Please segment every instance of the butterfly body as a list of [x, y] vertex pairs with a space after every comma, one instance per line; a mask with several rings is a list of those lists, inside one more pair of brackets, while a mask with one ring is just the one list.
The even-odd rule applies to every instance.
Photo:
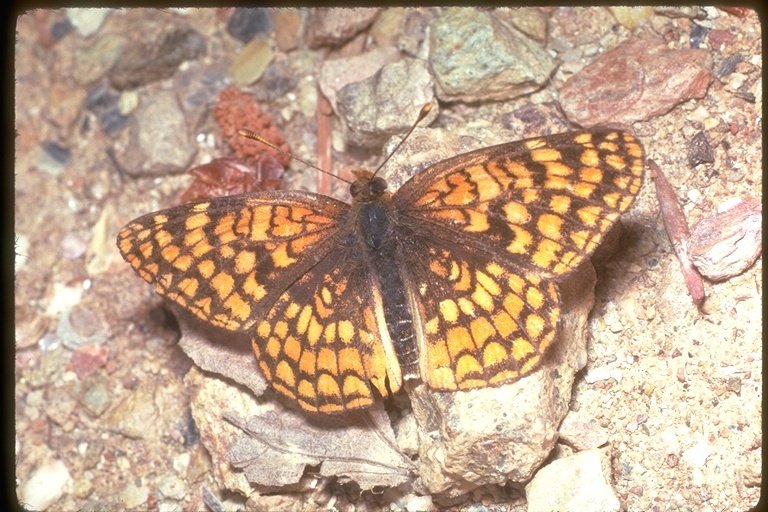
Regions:
[[535, 370], [554, 339], [560, 315], [560, 299], [556, 281], [576, 268], [594, 249], [619, 216], [632, 203], [642, 184], [643, 149], [636, 137], [613, 129], [568, 133], [493, 146], [435, 163], [390, 194], [383, 179], [361, 170], [351, 188], [352, 204], [305, 192], [276, 191], [227, 197], [180, 206], [145, 216], [127, 224], [118, 237], [118, 249], [143, 279], [155, 284], [158, 292], [204, 321], [230, 331], [249, 331], [259, 367], [276, 390], [308, 411], [332, 413], [369, 406], [376, 397], [398, 391], [405, 379], [421, 379], [436, 391], [467, 390], [513, 382]]

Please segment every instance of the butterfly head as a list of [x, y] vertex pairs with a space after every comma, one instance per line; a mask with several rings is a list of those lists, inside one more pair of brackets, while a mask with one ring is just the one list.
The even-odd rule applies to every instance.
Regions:
[[350, 194], [355, 202], [370, 202], [387, 195], [387, 183], [383, 178], [376, 176], [368, 170], [355, 170], [351, 172], [357, 177], [350, 187]]

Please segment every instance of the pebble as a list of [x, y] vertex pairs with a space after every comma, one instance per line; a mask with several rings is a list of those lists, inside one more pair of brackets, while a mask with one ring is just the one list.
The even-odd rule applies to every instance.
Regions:
[[560, 91], [561, 104], [568, 118], [584, 126], [592, 126], [608, 123], [630, 123], [655, 117], [667, 112], [676, 105], [692, 98], [703, 98], [712, 78], [712, 58], [709, 52], [695, 49], [669, 50], [662, 39], [644, 36], [631, 39], [598, 57], [580, 72], [570, 78]]
[[65, 12], [68, 20], [76, 29], [81, 36], [86, 38], [97, 32], [101, 27], [108, 14], [111, 12], [111, 9], [101, 8], [67, 8]]
[[64, 147], [53, 141], [45, 141], [42, 146], [41, 151], [36, 162], [36, 167], [41, 171], [51, 176], [59, 176], [63, 172], [67, 165], [71, 160], [71, 152], [68, 148]]
[[84, 391], [82, 395], [81, 402], [88, 412], [95, 417], [99, 417], [107, 410], [111, 403], [111, 395], [106, 385], [100, 380], [94, 381], [89, 381], [85, 383]]
[[21, 495], [21, 500], [29, 510], [43, 511], [47, 509], [61, 498], [66, 491], [67, 486], [71, 485], [72, 481], [69, 471], [64, 463], [60, 460], [57, 460], [45, 463], [34, 471], [23, 485]]
[[684, 452], [683, 458], [695, 468], [699, 468], [703, 467], [707, 459], [712, 453], [713, 449], [707, 442], [702, 439], [693, 446]]
[[255, 37], [268, 35], [273, 29], [274, 25], [268, 9], [264, 8], [239, 8], [234, 9], [227, 26], [227, 32], [236, 39], [246, 44]]
[[620, 508], [619, 500], [603, 468], [610, 468], [610, 462], [606, 450], [588, 450], [579, 452], [572, 456], [556, 460], [539, 470], [525, 489], [528, 508], [528, 512], [580, 511], [618, 512]]
[[86, 345], [93, 344], [103, 344], [106, 340], [108, 332], [107, 328], [102, 319], [93, 312], [82, 305], [77, 305], [62, 313], [56, 332], [56, 333], [65, 347], [75, 350]]
[[155, 424], [158, 416], [158, 412], [154, 402], [155, 388], [150, 385], [142, 386], [127, 397], [111, 411], [107, 415], [104, 419], [104, 425], [111, 430], [132, 438], [142, 439], [148, 436], [154, 435], [153, 428], [148, 428], [148, 426]]
[[554, 60], [540, 46], [519, 32], [508, 27], [486, 12], [473, 9], [449, 8], [431, 24], [429, 44], [430, 48], [429, 63], [436, 86], [436, 94], [442, 101], [459, 101], [470, 102], [484, 100], [505, 100], [532, 92], [545, 83], [555, 66]]
[[95, 82], [106, 75], [114, 65], [116, 60], [120, 56], [127, 45], [127, 41], [122, 37], [112, 33], [107, 33], [95, 41], [80, 52], [75, 56], [73, 69], [71, 75], [78, 85], [87, 85]]
[[327, 9], [317, 9], [312, 12], [306, 25], [308, 29], [305, 37], [309, 47], [314, 49], [325, 46], [335, 47], [340, 46], [355, 36], [370, 25], [380, 12], [380, 8], [329, 8]]
[[234, 59], [231, 66], [230, 71], [237, 85], [248, 85], [258, 81], [274, 58], [274, 53], [268, 40], [259, 38], [253, 40], [245, 46], [239, 54]]

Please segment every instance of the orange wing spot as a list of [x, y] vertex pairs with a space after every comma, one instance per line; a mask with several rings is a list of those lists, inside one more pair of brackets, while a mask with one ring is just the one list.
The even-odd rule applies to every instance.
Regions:
[[484, 202], [499, 196], [502, 191], [501, 185], [490, 175], [497, 175], [501, 174], [501, 170], [497, 168], [492, 171], [489, 169], [496, 166], [495, 162], [490, 162], [486, 164], [488, 169], [481, 166], [476, 166], [466, 169], [472, 175], [472, 179], [476, 186], [476, 193], [480, 202]]
[[495, 329], [496, 329], [501, 337], [506, 339], [508, 336], [517, 330], [517, 324], [511, 316], [505, 311], [501, 311], [494, 316], [493, 319]]
[[562, 249], [562, 245], [549, 239], [544, 239], [539, 242], [536, 252], [531, 257], [532, 261], [538, 266], [542, 268], [550, 268], [554, 262], [558, 261], [558, 257], [557, 253]]
[[295, 254], [300, 254], [310, 248], [319, 241], [321, 240], [321, 236], [318, 232], [313, 234], [306, 234], [290, 242], [291, 252]]
[[210, 279], [213, 274], [216, 270], [216, 265], [213, 260], [207, 259], [208, 260], [203, 260], [198, 263], [197, 267], [198, 271], [204, 279]]
[[295, 388], [295, 375], [292, 368], [285, 360], [279, 362], [275, 370], [275, 377], [286, 384], [291, 388]]
[[356, 331], [351, 321], [346, 320], [342, 320], [338, 322], [338, 333], [339, 337], [343, 343], [348, 343], [352, 342], [355, 336]]
[[574, 172], [572, 168], [560, 162], [545, 162], [545, 167], [547, 174], [551, 176], [562, 176], [560, 177], [570, 176]]
[[621, 156], [616, 154], [612, 154], [607, 156], [605, 160], [607, 164], [615, 169], [620, 171], [624, 170], [627, 166], [626, 160]]
[[424, 323], [424, 330], [425, 334], [434, 335], [438, 333], [438, 329], [440, 324], [438, 316], [433, 318]]
[[303, 351], [299, 363], [299, 369], [303, 372], [308, 375], [314, 375], [316, 370], [316, 354], [311, 351]]
[[514, 294], [507, 294], [503, 302], [504, 308], [510, 316], [514, 319], [520, 318], [521, 313], [525, 305], [519, 296]]
[[554, 240], [560, 240], [562, 236], [562, 231], [563, 219], [557, 215], [544, 213], [540, 216], [537, 223], [537, 227], [540, 233], [545, 237]]
[[548, 189], [559, 190], [566, 190], [569, 188], [570, 182], [567, 180], [559, 176], [549, 176], [549, 174], [544, 184], [544, 188]]
[[547, 162], [558, 161], [562, 159], [562, 154], [557, 150], [553, 148], [544, 148], [540, 149], [536, 149], [532, 150], [530, 155], [532, 160], [536, 162]]
[[501, 292], [501, 288], [497, 281], [489, 275], [481, 271], [475, 271], [475, 277], [479, 285], [483, 287], [488, 293], [494, 296], [498, 296]]
[[477, 373], [482, 373], [483, 369], [482, 366], [474, 356], [466, 354], [459, 358], [456, 364], [456, 378], [461, 384], [462, 389], [466, 383], [463, 382], [468, 374]]
[[427, 353], [428, 367], [433, 368], [449, 367], [451, 363], [451, 358], [444, 342], [435, 342], [427, 344]]
[[515, 360], [521, 361], [523, 360], [535, 351], [533, 345], [527, 340], [521, 337], [518, 337], [513, 341], [512, 346], [512, 354]]
[[312, 346], [316, 346], [318, 341], [320, 340], [323, 333], [323, 326], [319, 324], [315, 316], [313, 315], [310, 320], [309, 326], [307, 330], [307, 339], [308, 343]]
[[577, 210], [577, 215], [581, 221], [583, 223], [588, 226], [593, 227], [597, 225], [597, 223], [600, 219], [601, 214], [603, 210], [599, 207], [595, 206], [587, 206]]
[[453, 370], [447, 367], [434, 368], [429, 378], [429, 384], [432, 389], [448, 391], [452, 391], [458, 389]]
[[440, 193], [436, 191], [432, 191], [426, 193], [420, 198], [414, 204], [419, 207], [427, 207], [435, 203], [440, 196]]
[[497, 364], [502, 364], [508, 362], [509, 356], [506, 349], [498, 342], [490, 342], [483, 350], [483, 367], [488, 368]]
[[601, 183], [604, 177], [602, 170], [596, 167], [585, 167], [580, 170], [579, 174], [579, 178], [585, 182], [596, 183]]
[[561, 195], [554, 195], [550, 200], [549, 206], [552, 211], [560, 215], [564, 215], [568, 213], [571, 205], [571, 198], [567, 196]]
[[269, 231], [271, 227], [271, 220], [273, 216], [273, 208], [270, 206], [253, 207], [253, 215], [251, 225], [247, 231], [250, 233], [250, 240], [256, 242], [267, 240], [269, 237]]
[[[208, 225], [211, 221], [211, 218], [205, 213], [198, 213], [188, 217], [185, 222], [185, 230], [188, 232], [201, 228]], [[202, 212], [206, 210], [211, 203], [204, 203], [195, 207], [195, 209]]]
[[466, 223], [466, 220], [462, 211], [457, 209], [447, 209], [443, 210], [437, 210], [433, 212], [429, 212], [431, 217], [449, 222], [449, 223], [462, 225]]
[[370, 391], [368, 387], [361, 379], [354, 375], [349, 375], [344, 378], [343, 383], [343, 392], [345, 397], [358, 396], [357, 400], [348, 402], [347, 407], [360, 407], [360, 404], [367, 404], [371, 403], [370, 396]]
[[510, 370], [506, 370], [498, 373], [489, 379], [488, 383], [492, 386], [498, 385], [506, 383], [515, 381], [520, 377], [520, 373]]
[[483, 213], [473, 210], [465, 210], [469, 217], [469, 221], [464, 227], [464, 231], [472, 233], [482, 233], [487, 231], [490, 227], [487, 215]]
[[576, 196], [584, 198], [590, 198], [591, 196], [597, 188], [596, 184], [592, 184], [584, 182], [579, 182], [574, 184], [571, 189]]
[[538, 202], [541, 196], [540, 191], [534, 188], [529, 188], [525, 190], [524, 189], [522, 197], [525, 204], [534, 204]]
[[339, 398], [341, 397], [341, 391], [336, 380], [330, 375], [324, 373], [319, 375], [317, 386], [317, 390], [319, 395], [332, 397]]
[[181, 255], [175, 259], [172, 263], [173, 267], [184, 272], [188, 271], [192, 266], [195, 260], [191, 256], [187, 255]]
[[606, 140], [598, 145], [599, 150], [600, 149], [611, 153], [615, 153], [619, 151], [619, 147], [617, 143], [608, 141], [613, 138], [606, 135]]
[[459, 297], [458, 302], [459, 308], [463, 314], [469, 317], [475, 316], [475, 303], [465, 297]]
[[444, 321], [451, 323], [455, 323], [458, 319], [459, 310], [457, 305], [455, 301], [449, 299], [440, 302], [439, 307], [441, 315]]
[[[230, 317], [243, 321], [247, 321], [251, 314], [251, 308], [249, 304], [243, 300], [239, 293], [234, 293], [228, 297], [223, 304], [223, 306], [231, 311]], [[235, 328], [239, 328], [239, 323], [233, 322], [230, 324]]]
[[274, 324], [274, 328], [272, 332], [281, 339], [285, 339], [288, 335], [289, 331], [289, 324], [284, 321], [276, 321]]
[[271, 325], [268, 321], [264, 320], [259, 323], [257, 327], [256, 332], [259, 338], [266, 339], [270, 335], [272, 331], [271, 329]]
[[521, 367], [520, 372], [521, 375], [525, 375], [529, 373], [538, 366], [540, 360], [540, 356], [532, 356], [529, 360], [525, 362], [525, 364]]
[[154, 251], [154, 245], [150, 242], [146, 242], [139, 247], [139, 250], [143, 259], [145, 261], [150, 259]]
[[365, 375], [365, 373], [359, 351], [353, 348], [345, 348], [339, 351], [339, 370], [341, 374], [348, 372], [357, 375]]
[[543, 293], [537, 288], [531, 287], [526, 290], [526, 299], [527, 303], [535, 309], [540, 309], [544, 304], [545, 299]]
[[337, 324], [334, 322], [327, 324], [323, 332], [322, 339], [328, 344], [332, 344], [336, 342], [336, 334]]
[[516, 225], [524, 225], [530, 220], [531, 216], [529, 210], [525, 205], [515, 202], [510, 201], [504, 205], [503, 209], [504, 211], [506, 220], [510, 223]]
[[282, 350], [282, 346], [279, 339], [275, 337], [270, 337], [267, 342], [265, 350], [266, 354], [272, 359], [276, 359]]
[[577, 135], [573, 139], [577, 144], [587, 146], [592, 143], [592, 134], [588, 132], [582, 132]]
[[[297, 389], [299, 396], [303, 397], [309, 400], [316, 400], [316, 392], [314, 387], [312, 383], [307, 380], [303, 379], [298, 383]], [[313, 410], [303, 404], [302, 405], [304, 409]]]
[[296, 333], [303, 336], [306, 332], [309, 326], [309, 323], [312, 316], [312, 307], [306, 304], [302, 309], [296, 323]]
[[293, 264], [298, 260], [288, 255], [287, 249], [288, 245], [287, 243], [279, 244], [271, 255], [272, 260], [275, 267], [280, 268], [284, 268], [289, 266]]
[[196, 294], [198, 290], [199, 286], [199, 281], [194, 278], [185, 278], [180, 282], [178, 287], [182, 292], [185, 295], [190, 298], [193, 298]]
[[620, 193], [610, 193], [612, 194], [607, 194], [603, 196], [604, 202], [611, 208], [617, 209], [619, 207], [622, 196]]
[[463, 174], [455, 173], [447, 177], [447, 180], [449, 184], [450, 191], [444, 198], [444, 203], [447, 205], [464, 205], [469, 204], [477, 200], [477, 196], [474, 191], [471, 185]]
[[336, 353], [328, 347], [323, 347], [318, 351], [317, 362], [317, 370], [324, 370], [336, 375], [338, 374], [338, 363]]
[[231, 275], [225, 272], [219, 272], [211, 281], [211, 285], [216, 291], [219, 297], [223, 300], [229, 296], [230, 296], [234, 288], [234, 280]]
[[229, 245], [222, 245], [221, 247], [220, 245], [218, 252], [221, 259], [228, 259], [232, 258], [235, 254], [235, 249]]
[[601, 162], [598, 151], [594, 149], [590, 148], [583, 151], [580, 158], [580, 162], [585, 166], [590, 167], [598, 167]]
[[263, 361], [259, 362], [259, 366], [266, 379], [271, 382], [273, 381], [273, 378], [271, 369], [267, 363]]
[[505, 269], [498, 264], [494, 262], [491, 262], [486, 265], [486, 269], [489, 273], [495, 277], [499, 277], [505, 274]]
[[457, 326], [447, 330], [446, 337], [448, 349], [451, 355], [451, 358], [455, 360], [458, 355], [465, 351], [469, 351], [474, 352], [475, 346], [468, 330], [462, 326]]
[[234, 269], [236, 273], [241, 274], [252, 272], [255, 267], [256, 263], [256, 253], [252, 251], [242, 250], [236, 256], [234, 262]]
[[275, 225], [271, 231], [271, 235], [277, 237], [292, 237], [301, 234], [304, 228], [302, 224], [290, 220], [284, 217], [277, 216], [274, 220]]
[[295, 337], [291, 336], [286, 339], [283, 349], [284, 354], [290, 359], [295, 362], [298, 362], [302, 353], [302, 346], [300, 341]]
[[580, 251], [585, 251], [591, 236], [591, 232], [584, 230], [580, 231], [570, 232], [570, 237], [573, 242]]
[[454, 283], [453, 289], [457, 291], [467, 291], [471, 289], [471, 276], [466, 262], [462, 262], [460, 270], [459, 280]]
[[168, 245], [161, 248], [161, 254], [163, 258], [167, 261], [172, 263], [176, 259], [180, 253], [180, 248], [176, 245]]
[[544, 331], [545, 325], [545, 320], [540, 316], [536, 314], [530, 314], [525, 320], [525, 328], [528, 333], [532, 339], [539, 339]]
[[[255, 276], [255, 272], [251, 272], [245, 279], [243, 282], [242, 289], [245, 293], [251, 297], [254, 301], [258, 301], [265, 297], [267, 293], [267, 291], [265, 287], [257, 282]], [[287, 311], [286, 314], [287, 317]]]
[[531, 233], [521, 227], [515, 226], [511, 226], [511, 229], [515, 235], [513, 240], [506, 248], [507, 251], [513, 254], [526, 254], [533, 240]]
[[207, 239], [203, 238], [194, 246], [191, 252], [192, 257], [196, 258], [200, 258], [208, 253], [213, 250], [213, 246], [209, 243]]
[[483, 346], [490, 337], [496, 334], [496, 331], [494, 327], [486, 317], [480, 317], [472, 320], [470, 324], [470, 329], [475, 345], [479, 347]]
[[444, 260], [434, 259], [430, 259], [429, 264], [429, 268], [433, 273], [439, 277], [444, 279], [448, 277], [448, 270], [444, 264]]
[[[554, 339], [555, 333], [554, 331], [550, 331], [539, 340], [539, 353], [542, 354], [546, 351], [551, 343]], [[555, 308], [554, 312], [557, 313], [555, 320], [553, 323], [554, 326], [559, 315], [559, 310]]]
[[478, 286], [476, 286], [474, 291], [471, 296], [472, 299], [478, 306], [486, 311], [492, 311], [494, 308], [494, 304], [493, 297], [484, 289]]

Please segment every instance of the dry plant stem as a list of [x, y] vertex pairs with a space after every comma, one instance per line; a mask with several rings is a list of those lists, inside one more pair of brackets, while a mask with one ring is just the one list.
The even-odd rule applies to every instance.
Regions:
[[[332, 109], [329, 102], [322, 93], [318, 85], [317, 92], [318, 97], [317, 106], [317, 138], [318, 166], [329, 173], [332, 171], [332, 154], [331, 123]], [[325, 195], [332, 195], [331, 175], [324, 173], [318, 173], [318, 193]]]
[[686, 284], [690, 294], [695, 304], [699, 305], [705, 299], [705, 292], [701, 276], [693, 265], [688, 255], [689, 231], [685, 216], [679, 204], [676, 194], [658, 165], [651, 158], [646, 161], [651, 170], [651, 176], [654, 182], [661, 213], [665, 228], [682, 268]]

